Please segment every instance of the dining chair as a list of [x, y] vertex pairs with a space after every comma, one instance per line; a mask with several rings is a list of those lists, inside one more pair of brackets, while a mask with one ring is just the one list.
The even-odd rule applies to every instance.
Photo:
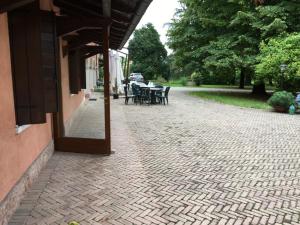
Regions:
[[128, 85], [124, 86], [125, 98], [125, 104], [127, 105], [129, 101], [130, 98], [133, 99], [135, 98], [135, 96], [133, 93], [132, 95], [128, 94], [128, 86], [126, 86]]
[[162, 102], [165, 106], [166, 100], [168, 105], [168, 96], [170, 89], [170, 87], [166, 87], [166, 89], [160, 93], [159, 92], [156, 96], [159, 100], [159, 101], [162, 105]]
[[136, 104], [141, 101], [141, 88], [137, 85], [133, 83], [132, 86], [132, 92], [134, 96], [133, 100], [135, 104]]
[[144, 102], [148, 104], [149, 106], [151, 102], [151, 97], [150, 88], [142, 88], [141, 91], [141, 95], [140, 104], [143, 104]]

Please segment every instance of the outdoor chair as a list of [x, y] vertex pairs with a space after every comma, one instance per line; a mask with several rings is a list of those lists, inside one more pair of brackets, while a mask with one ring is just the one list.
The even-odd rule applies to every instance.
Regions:
[[159, 101], [162, 105], [162, 102], [165, 106], [166, 100], [168, 105], [168, 96], [170, 88], [171, 87], [166, 87], [165, 91], [164, 91], [160, 93], [156, 94], [156, 96], [159, 100]]
[[141, 101], [141, 88], [137, 85], [133, 83], [132, 86], [132, 92], [134, 96], [133, 100], [135, 104], [136, 104]]
[[129, 101], [130, 98], [133, 99], [135, 98], [135, 95], [131, 94], [133, 95], [129, 95], [128, 92], [128, 86], [126, 86], [128, 85], [124, 86], [125, 100], [125, 104], [127, 105]]
[[160, 100], [163, 94], [163, 92], [164, 86], [160, 85], [155, 85], [155, 88], [160, 88], [161, 90], [160, 91], [156, 91], [155, 93], [155, 97], [157, 101], [155, 102], [159, 102], [161, 105], [162, 102]]
[[148, 104], [148, 106], [151, 102], [151, 97], [150, 88], [143, 88], [142, 87], [141, 92], [140, 104], [143, 104], [144, 102]]

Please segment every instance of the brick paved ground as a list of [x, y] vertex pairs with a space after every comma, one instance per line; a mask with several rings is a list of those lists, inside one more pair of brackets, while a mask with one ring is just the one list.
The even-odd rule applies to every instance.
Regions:
[[92, 94], [91, 99], [87, 99], [81, 104], [80, 108], [76, 110], [75, 116], [73, 116], [71, 126], [67, 129], [68, 131], [67, 136], [69, 137], [92, 138], [105, 139], [104, 110], [104, 100], [103, 93], [98, 93], [96, 92]]
[[236, 225], [241, 224], [300, 224], [300, 140], [299, 135], [300, 115], [292, 116], [250, 109], [246, 109], [214, 103], [187, 96], [183, 92], [172, 89], [169, 106], [146, 106], [124, 105], [122, 100], [113, 100], [113, 144], [114, 154], [109, 157], [56, 153], [52, 159], [12, 220], [10, 224], [65, 224], [73, 219], [85, 224], [217, 224]]

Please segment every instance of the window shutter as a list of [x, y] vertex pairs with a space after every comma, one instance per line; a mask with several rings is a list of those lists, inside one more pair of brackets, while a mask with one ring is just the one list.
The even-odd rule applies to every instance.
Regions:
[[44, 101], [44, 95], [43, 80], [41, 74], [41, 53], [39, 13], [39, 5], [35, 3], [9, 13], [10, 36], [12, 59], [12, 66], [14, 85], [16, 119], [17, 125], [32, 124], [45, 123], [46, 119]]
[[81, 61], [81, 74], [80, 72], [81, 76], [81, 89], [86, 89], [86, 62], [84, 58], [82, 58]]
[[57, 78], [56, 51], [57, 47], [56, 45], [55, 20], [55, 15], [51, 12], [45, 11], [41, 11], [41, 47], [42, 51], [41, 53], [42, 59], [42, 74], [44, 82], [45, 104], [45, 108], [46, 112], [58, 112], [58, 97], [57, 92], [58, 94]]
[[71, 94], [78, 94], [78, 93], [81, 89], [81, 74], [80, 76], [81, 70], [80, 54], [79, 50], [77, 50], [75, 51], [69, 52], [68, 58], [69, 62], [69, 82], [70, 90]]

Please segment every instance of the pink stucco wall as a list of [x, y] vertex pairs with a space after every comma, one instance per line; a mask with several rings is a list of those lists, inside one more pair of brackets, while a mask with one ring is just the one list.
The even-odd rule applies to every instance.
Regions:
[[[32, 125], [28, 128], [19, 134], [16, 133], [16, 127], [13, 90], [10, 53], [8, 27], [7, 14], [0, 14], [0, 98], [0, 203], [22, 176], [38, 156], [52, 140], [52, 118], [51, 114], [47, 114], [47, 123], [38, 125]], [[84, 98], [84, 92], [82, 91], [77, 95], [70, 95], [69, 84], [68, 56], [63, 57], [61, 54], [62, 99], [63, 103], [63, 117], [65, 122], [70, 119], [74, 110], [76, 110], [83, 100]], [[54, 9], [48, 0], [41, 0], [41, 9], [46, 10]], [[62, 49], [62, 40], [60, 46]]]
[[16, 134], [16, 128], [13, 91], [10, 56], [9, 39], [8, 31], [7, 16], [6, 14], [0, 14], [0, 94], [0, 202], [7, 194], [46, 146], [48, 145], [52, 138], [51, 123], [51, 115], [47, 115], [47, 123], [39, 125], [32, 125], [20, 134]]

